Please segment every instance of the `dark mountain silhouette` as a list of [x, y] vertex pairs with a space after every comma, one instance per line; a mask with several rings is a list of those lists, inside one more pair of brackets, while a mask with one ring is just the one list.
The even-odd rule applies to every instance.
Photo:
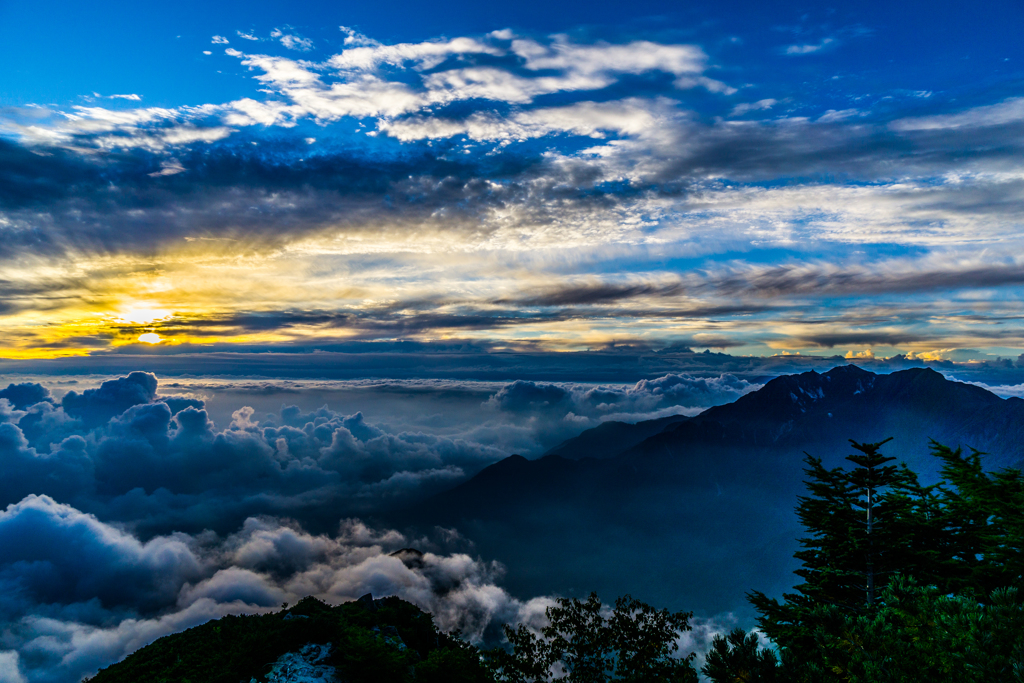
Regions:
[[1024, 399], [1003, 399], [981, 388], [949, 380], [931, 369], [912, 369], [881, 376], [847, 364], [824, 373], [810, 372], [780, 377], [730, 404], [711, 408], [692, 418], [669, 418], [636, 424], [608, 423], [565, 442], [537, 461], [514, 455], [482, 471], [474, 478], [399, 515], [395, 522], [458, 527], [484, 557], [497, 558], [509, 568], [505, 583], [517, 594], [632, 594], [655, 604], [710, 613], [746, 609], [743, 596], [751, 588], [774, 593], [792, 586], [793, 553], [800, 533], [793, 510], [803, 490], [804, 451], [824, 459], [827, 466], [840, 466], [851, 450], [847, 439], [870, 442], [896, 437], [882, 451], [907, 463], [926, 482], [935, 478], [939, 464], [930, 456], [929, 438], [951, 446], [975, 447], [991, 454], [985, 460], [991, 468], [1021, 465], [1024, 439]]
[[675, 415], [633, 424], [613, 421], [604, 423], [560, 444], [548, 451], [545, 455], [558, 455], [570, 459], [578, 459], [586, 457], [611, 457], [641, 443], [646, 439], [665, 430], [672, 425], [690, 419], [684, 416]]

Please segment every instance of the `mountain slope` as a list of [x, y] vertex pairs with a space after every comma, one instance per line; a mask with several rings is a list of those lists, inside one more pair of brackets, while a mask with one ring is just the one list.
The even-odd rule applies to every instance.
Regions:
[[375, 600], [368, 596], [335, 607], [307, 597], [290, 609], [261, 615], [229, 616], [159, 639], [88, 679], [92, 683], [230, 683], [247, 682], [294, 683], [318, 681], [358, 682], [481, 683], [491, 680], [476, 657], [464, 644], [436, 630], [430, 616], [412, 605], [394, 597]]
[[883, 451], [908, 463], [925, 480], [934, 479], [938, 466], [929, 453], [929, 439], [987, 450], [989, 467], [1019, 466], [1024, 425], [1024, 400], [999, 398], [984, 389], [948, 380], [932, 370], [918, 368], [880, 376], [853, 366], [841, 366], [822, 374], [812, 372], [776, 378], [757, 391], [691, 418], [637, 425], [631, 435], [652, 434], [619, 451], [631, 431], [615, 427], [625, 437], [602, 451], [602, 427], [557, 446], [556, 453], [531, 462], [516, 455], [488, 468], [469, 481], [408, 511], [400, 522], [454, 526], [471, 539], [483, 556], [500, 559], [508, 568], [506, 585], [523, 596], [543, 593], [584, 594], [593, 589], [610, 596], [630, 592], [647, 601], [679, 609], [713, 612], [745, 609], [743, 596], [750, 588], [776, 593], [792, 585], [793, 554], [800, 531], [792, 510], [802, 489], [804, 451], [823, 458], [827, 466], [839, 466], [850, 451], [848, 440], [875, 441], [896, 437]]

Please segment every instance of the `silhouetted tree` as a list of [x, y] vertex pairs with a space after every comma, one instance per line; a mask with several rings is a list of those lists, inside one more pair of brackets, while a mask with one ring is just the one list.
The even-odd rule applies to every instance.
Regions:
[[782, 673], [776, 654], [770, 649], [761, 647], [756, 632], [747, 633], [738, 627], [726, 636], [715, 636], [701, 671], [714, 683], [783, 683]]
[[538, 636], [521, 624], [518, 628], [505, 627], [505, 634], [510, 646], [510, 650], [492, 650], [489, 657], [496, 679], [513, 683], [531, 683], [553, 681], [569, 683], [603, 683], [607, 681], [628, 681], [632, 683], [696, 683], [697, 675], [692, 665], [693, 653], [685, 657], [674, 656], [678, 648], [677, 639], [680, 633], [691, 629], [689, 623], [692, 613], [658, 610], [629, 596], [619, 597], [609, 617], [605, 617], [606, 609], [593, 592], [585, 602], [575, 599], [559, 599], [557, 605], [545, 610], [549, 623]]

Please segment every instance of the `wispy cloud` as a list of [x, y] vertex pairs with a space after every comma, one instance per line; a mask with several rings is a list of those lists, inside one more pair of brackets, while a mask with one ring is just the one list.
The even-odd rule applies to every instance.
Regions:
[[796, 44], [785, 47], [783, 51], [785, 55], [804, 55], [818, 52], [826, 48], [835, 46], [837, 42], [834, 38], [826, 37], [817, 43], [811, 44]]
[[277, 39], [282, 45], [291, 50], [306, 52], [313, 49], [313, 44], [312, 40], [299, 36], [291, 34], [287, 34], [278, 29], [274, 29], [271, 33], [271, 38]]

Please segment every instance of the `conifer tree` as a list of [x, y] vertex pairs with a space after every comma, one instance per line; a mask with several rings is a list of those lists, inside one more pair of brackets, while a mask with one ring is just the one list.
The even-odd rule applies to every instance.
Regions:
[[896, 571], [931, 577], [937, 562], [934, 552], [928, 549], [926, 540], [940, 531], [933, 490], [921, 486], [912, 472], [905, 467], [890, 464], [894, 459], [878, 452], [891, 438], [877, 443], [850, 442], [855, 452], [846, 459], [855, 466], [850, 470], [825, 468], [820, 459], [807, 455], [808, 495], [798, 498], [797, 515], [810, 535], [799, 540], [802, 547], [794, 556], [803, 564], [796, 572], [803, 580], [794, 594], [785, 594], [783, 603], [755, 591], [748, 597], [761, 613], [758, 624], [771, 639], [788, 650], [793, 659], [801, 663], [806, 679], [829, 680], [830, 672], [816, 669], [820, 648], [820, 632], [831, 630], [837, 614], [870, 612], [875, 606], [877, 592]]
[[941, 560], [941, 581], [936, 582], [945, 592], [969, 595], [983, 602], [994, 590], [1009, 587], [1024, 589], [1024, 477], [1019, 469], [1006, 469], [990, 474], [985, 472], [981, 460], [982, 453], [973, 449], [969, 456], [964, 456], [961, 448], [954, 450], [932, 441], [932, 453], [943, 462], [942, 472], [943, 482], [937, 489], [941, 512], [941, 521], [946, 532]]

